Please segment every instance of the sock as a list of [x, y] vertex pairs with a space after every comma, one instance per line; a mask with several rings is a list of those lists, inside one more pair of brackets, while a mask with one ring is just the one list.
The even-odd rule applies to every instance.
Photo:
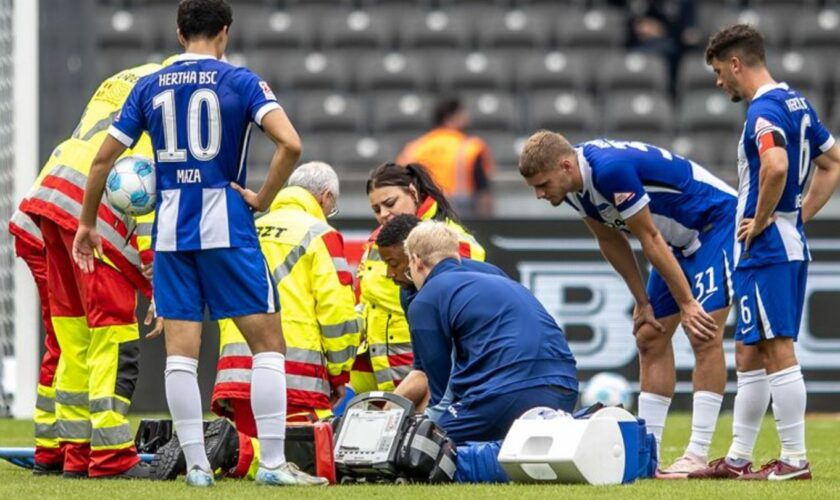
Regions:
[[166, 361], [165, 378], [165, 387], [167, 402], [181, 446], [185, 456], [188, 471], [197, 466], [210, 473], [211, 467], [207, 457], [204, 442], [201, 396], [197, 380], [197, 372], [198, 360], [183, 356], [168, 356]]
[[671, 402], [671, 398], [647, 392], [641, 392], [638, 398], [638, 417], [645, 420], [648, 432], [653, 433], [656, 440], [658, 453], [661, 446], [661, 440], [667, 415]]
[[726, 456], [728, 461], [736, 465], [744, 465], [734, 461], [741, 460], [751, 463], [753, 450], [762, 421], [770, 401], [770, 386], [765, 369], [743, 372], [737, 372], [737, 391], [734, 403], [733, 414], [733, 438], [732, 443]]
[[285, 357], [279, 352], [263, 352], [253, 356], [251, 387], [251, 403], [255, 421], [261, 454], [260, 463], [265, 467], [269, 469], [277, 468], [285, 462], [285, 454], [284, 450], [287, 402], [286, 398]]
[[807, 461], [805, 443], [805, 415], [807, 395], [803, 376], [799, 364], [768, 375], [769, 384], [772, 397], [772, 407], [781, 444], [781, 460], [796, 467], [801, 467]]
[[704, 391], [698, 391], [693, 394], [692, 431], [686, 452], [694, 455], [706, 461], [709, 449], [722, 403], [723, 396], [714, 392]]

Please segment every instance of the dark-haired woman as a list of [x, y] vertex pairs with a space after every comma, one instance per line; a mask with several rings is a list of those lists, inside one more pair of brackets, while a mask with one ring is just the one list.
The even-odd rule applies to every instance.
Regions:
[[366, 334], [367, 353], [360, 352], [351, 375], [351, 385], [357, 394], [373, 390], [393, 391], [410, 370], [413, 360], [409, 330], [400, 302], [398, 285], [386, 276], [387, 265], [380, 257], [375, 241], [381, 226], [397, 215], [413, 214], [422, 220], [435, 220], [444, 221], [458, 233], [461, 239], [460, 252], [462, 257], [484, 261], [486, 251], [461, 225], [457, 215], [427, 171], [419, 164], [401, 165], [387, 162], [371, 172], [366, 188], [372, 210], [379, 226], [371, 235], [366, 245], [358, 273], [362, 311]]

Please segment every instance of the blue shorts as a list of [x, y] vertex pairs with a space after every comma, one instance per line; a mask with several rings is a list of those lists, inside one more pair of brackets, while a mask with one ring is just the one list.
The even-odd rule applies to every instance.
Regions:
[[803, 312], [808, 265], [807, 261], [796, 261], [752, 268], [738, 268], [734, 274], [735, 294], [739, 307], [738, 322], [736, 330], [735, 339], [747, 345], [753, 345], [762, 340], [783, 337], [797, 339]]
[[158, 316], [168, 319], [192, 321], [203, 321], [205, 305], [209, 310], [210, 318], [214, 320], [263, 313], [273, 313], [280, 310], [276, 287], [260, 248], [243, 247], [175, 252], [156, 252], [153, 267], [153, 293]]
[[[732, 252], [734, 241], [734, 222], [701, 236], [701, 247], [689, 257], [675, 256], [688, 281], [694, 296], [708, 313], [730, 306], [733, 300], [732, 271], [733, 267]], [[652, 268], [647, 285], [647, 292], [656, 318], [662, 318], [679, 313], [680, 310], [667, 285], [657, 270]]]
[[468, 441], [491, 441], [504, 439], [514, 421], [531, 408], [542, 406], [573, 412], [578, 398], [578, 392], [556, 386], [540, 386], [500, 395], [487, 397], [477, 400], [465, 400], [452, 404], [437, 422], [457, 445], [463, 444]]

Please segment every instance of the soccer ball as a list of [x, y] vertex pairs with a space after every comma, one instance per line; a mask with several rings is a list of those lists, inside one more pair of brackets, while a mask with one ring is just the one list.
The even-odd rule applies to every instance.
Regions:
[[608, 372], [601, 372], [592, 377], [586, 385], [581, 397], [581, 404], [586, 407], [593, 405], [599, 402], [609, 406], [613, 406], [622, 405], [625, 409], [630, 410], [633, 403], [631, 390], [628, 381], [623, 377], [617, 374]]
[[127, 156], [118, 160], [109, 174], [106, 183], [106, 196], [112, 207], [124, 214], [135, 216], [148, 214], [154, 209], [156, 196], [154, 163], [151, 159], [141, 156]]

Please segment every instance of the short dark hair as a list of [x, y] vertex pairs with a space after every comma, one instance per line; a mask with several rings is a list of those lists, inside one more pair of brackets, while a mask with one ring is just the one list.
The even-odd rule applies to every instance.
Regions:
[[384, 225], [377, 236], [376, 241], [376, 245], [380, 247], [387, 247], [403, 243], [410, 233], [421, 221], [419, 218], [411, 214], [401, 214], [393, 218]]
[[435, 106], [433, 120], [434, 118], [434, 125], [438, 127], [455, 114], [463, 109], [463, 105], [459, 99], [452, 97], [444, 98], [437, 102]]
[[710, 38], [705, 53], [706, 64], [712, 64], [713, 59], [724, 60], [730, 57], [737, 50], [746, 66], [755, 66], [760, 63], [765, 65], [766, 61], [763, 35], [753, 26], [748, 24], [736, 24], [723, 27]]
[[214, 38], [225, 26], [230, 27], [233, 21], [232, 11], [229, 5], [223, 0], [181, 0], [178, 7], [177, 18], [177, 25], [181, 35], [187, 40], [198, 37], [205, 38]]

